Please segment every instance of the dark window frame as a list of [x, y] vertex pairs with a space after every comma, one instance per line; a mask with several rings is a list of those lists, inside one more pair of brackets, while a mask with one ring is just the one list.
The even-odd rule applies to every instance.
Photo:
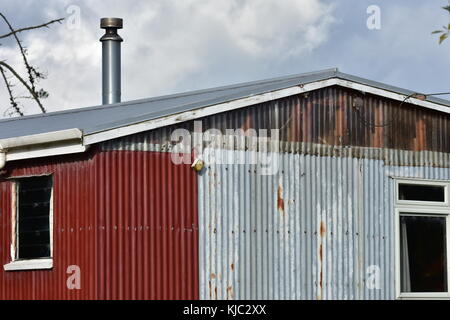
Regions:
[[[53, 201], [54, 187], [54, 180], [52, 174], [44, 174], [42, 175], [22, 176], [13, 178], [13, 206], [12, 206], [14, 218], [13, 219], [14, 237], [13, 242], [12, 262], [20, 261], [30, 261], [52, 259], [53, 257], [53, 209], [54, 205]], [[51, 185], [48, 214], [49, 224], [49, 246], [50, 252], [49, 256], [36, 257], [30, 258], [20, 258], [19, 254], [20, 240], [19, 218], [20, 197], [19, 199], [20, 185], [21, 181], [32, 178], [39, 178], [42, 177], [47, 177], [51, 179]]]

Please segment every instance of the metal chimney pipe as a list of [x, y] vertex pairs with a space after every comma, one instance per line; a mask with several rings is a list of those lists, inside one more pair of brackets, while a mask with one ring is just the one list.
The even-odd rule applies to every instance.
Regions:
[[105, 34], [99, 39], [102, 43], [102, 104], [109, 104], [121, 102], [121, 42], [124, 40], [118, 35], [117, 30], [123, 28], [123, 20], [120, 18], [102, 18], [100, 22], [100, 27], [105, 30]]

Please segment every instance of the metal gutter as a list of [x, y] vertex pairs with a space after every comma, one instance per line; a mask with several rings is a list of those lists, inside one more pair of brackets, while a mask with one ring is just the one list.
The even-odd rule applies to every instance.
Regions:
[[83, 133], [80, 129], [74, 128], [72, 129], [62, 130], [32, 135], [4, 139], [0, 139], [0, 169], [4, 167], [7, 161], [17, 160], [49, 156], [74, 153], [83, 152], [87, 149], [83, 144]]

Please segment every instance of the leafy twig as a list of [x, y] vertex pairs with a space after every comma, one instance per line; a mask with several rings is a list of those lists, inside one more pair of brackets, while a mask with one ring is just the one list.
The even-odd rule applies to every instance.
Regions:
[[[450, 34], [450, 22], [447, 26], [443, 26], [441, 30], [436, 30], [431, 33], [434, 34], [440, 34], [439, 39], [439, 44], [440, 44], [446, 39], [447, 39]], [[450, 13], [450, 5], [448, 6], [442, 7], [442, 8]]]

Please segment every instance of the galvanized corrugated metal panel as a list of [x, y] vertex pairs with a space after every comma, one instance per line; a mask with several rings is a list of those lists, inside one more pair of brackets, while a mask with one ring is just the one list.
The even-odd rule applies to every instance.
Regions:
[[[422, 167], [409, 167], [387, 166], [381, 160], [287, 154], [280, 154], [279, 171], [276, 175], [267, 176], [259, 175], [257, 166], [248, 164], [208, 165], [199, 180], [200, 272], [200, 298], [205, 299], [394, 299], [394, 213], [393, 190], [394, 180], [389, 176], [416, 177], [431, 179], [450, 179], [449, 169]], [[380, 271], [381, 289], [368, 289], [367, 282], [370, 266], [377, 266]], [[249, 164], [249, 152], [243, 155], [233, 151], [215, 150], [235, 159], [244, 156]]]
[[[11, 181], [4, 178], [45, 174], [54, 174], [54, 268], [50, 270], [30, 271], [0, 271], [0, 299], [198, 299], [198, 252], [197, 195], [196, 177], [189, 165], [173, 165], [168, 153], [138, 152], [124, 152], [117, 151], [92, 154], [88, 157], [76, 156], [16, 162], [13, 167], [8, 163], [8, 171], [0, 182], [0, 266], [10, 262], [11, 227]], [[66, 272], [69, 265], [78, 265], [81, 271], [81, 290], [69, 290], [66, 285], [69, 276]]]

